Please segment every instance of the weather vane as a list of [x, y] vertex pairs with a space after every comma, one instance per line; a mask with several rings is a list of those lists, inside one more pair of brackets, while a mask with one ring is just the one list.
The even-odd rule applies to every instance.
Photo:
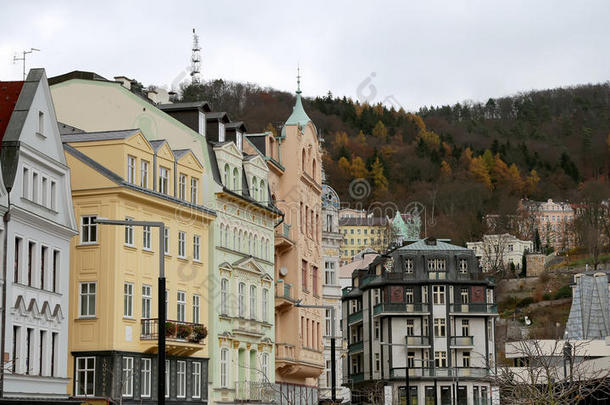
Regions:
[[26, 55], [32, 53], [34, 52], [32, 51], [40, 51], [40, 49], [34, 48], [30, 48], [29, 52], [25, 50], [21, 53], [24, 55], [20, 58], [17, 57], [17, 55], [14, 55], [13, 62], [13, 64], [17, 62], [18, 61], [22, 61], [23, 69], [23, 79], [25, 82], [26, 76], [26, 66], [25, 68], [26, 62]]

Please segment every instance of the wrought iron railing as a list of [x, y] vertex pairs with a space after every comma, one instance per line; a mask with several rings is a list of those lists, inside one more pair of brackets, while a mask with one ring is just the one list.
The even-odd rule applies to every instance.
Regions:
[[241, 381], [235, 383], [235, 400], [238, 401], [261, 402], [268, 403], [274, 400], [276, 389], [272, 383], [262, 382]]
[[476, 313], [493, 314], [497, 314], [497, 308], [496, 304], [476, 303], [471, 303], [467, 304], [451, 304], [451, 312], [456, 313], [470, 313], [468, 314]]
[[[489, 376], [489, 370], [485, 368], [465, 367], [455, 367], [451, 368], [443, 367], [439, 368], [419, 367], [409, 368], [409, 377], [457, 377], [462, 378], [468, 377], [483, 378]], [[405, 367], [400, 368], [394, 368], [390, 369], [390, 378], [405, 378]]]
[[[207, 328], [202, 324], [172, 320], [168, 320], [166, 323], [166, 339], [170, 340], [187, 342], [199, 344], [203, 344], [203, 340], [207, 337]], [[158, 318], [143, 318], [141, 321], [141, 327], [140, 340], [156, 340], [158, 337]]]

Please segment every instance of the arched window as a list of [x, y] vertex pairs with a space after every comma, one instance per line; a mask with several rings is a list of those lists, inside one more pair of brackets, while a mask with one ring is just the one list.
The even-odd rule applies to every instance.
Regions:
[[252, 255], [252, 234], [248, 234], [248, 254], [251, 255]]
[[305, 172], [306, 172], [306, 153], [304, 148], [302, 151], [302, 171]]
[[221, 314], [226, 315], [228, 315], [228, 298], [229, 284], [229, 280], [223, 278], [221, 281]]
[[230, 187], [230, 166], [227, 164], [225, 164], [224, 171], [224, 183], [225, 187]]
[[258, 200], [258, 181], [255, 175], [252, 179], [252, 186], [253, 190], [252, 197], [254, 200]]
[[260, 199], [258, 199], [262, 202], [266, 202], [267, 198], [267, 191], [266, 189], [264, 180], [261, 180], [260, 183]]
[[242, 251], [242, 232], [240, 229], [238, 236], [238, 240], [237, 249], [235, 250]]
[[254, 245], [253, 254], [254, 256], [258, 256], [258, 238], [255, 234], [254, 239]]
[[220, 226], [220, 230], [219, 243], [221, 247], [225, 245], [223, 245], [224, 239], [224, 226], [222, 223]]
[[256, 286], [252, 285], [251, 284], [250, 291], [250, 319], [256, 319], [257, 315], [257, 290]]
[[237, 239], [237, 228], [234, 228], [233, 231], [233, 246], [232, 246], [234, 250], [238, 250]]
[[239, 317], [244, 318], [246, 313], [246, 298], [245, 283], [241, 282], [243, 283], [239, 283], [238, 290], [238, 309]]
[[315, 181], [316, 175], [316, 161], [317, 160], [313, 159], [312, 164], [312, 175], [311, 173], [312, 179], [313, 177]]
[[241, 187], [239, 184], [239, 178], [240, 180], [239, 172], [237, 168], [236, 167], [233, 171], [233, 190], [236, 191], [241, 189]]

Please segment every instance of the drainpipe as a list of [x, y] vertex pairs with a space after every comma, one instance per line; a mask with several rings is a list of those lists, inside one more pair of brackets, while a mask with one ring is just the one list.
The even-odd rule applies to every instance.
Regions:
[[4, 229], [4, 239], [3, 244], [4, 254], [2, 268], [2, 277], [3, 281], [2, 288], [2, 313], [1, 326], [2, 330], [0, 338], [0, 398], [4, 398], [4, 382], [5, 366], [4, 357], [6, 342], [5, 336], [6, 322], [6, 305], [7, 261], [8, 233], [8, 223], [10, 219], [10, 190], [7, 189], [7, 195], [8, 199], [7, 210], [3, 217]]

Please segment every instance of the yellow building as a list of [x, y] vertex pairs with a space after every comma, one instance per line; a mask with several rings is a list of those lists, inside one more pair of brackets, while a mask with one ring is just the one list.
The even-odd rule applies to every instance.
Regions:
[[343, 265], [352, 261], [354, 256], [366, 249], [371, 249], [380, 252], [386, 250], [389, 244], [390, 223], [386, 217], [348, 216], [340, 214], [339, 223], [339, 231], [343, 236], [343, 240], [340, 247], [341, 253], [341, 264]]
[[94, 217], [156, 221], [165, 222], [165, 269], [167, 281], [167, 316], [169, 320], [167, 333], [166, 396], [169, 402], [207, 402], [208, 343], [204, 336], [207, 323], [208, 238], [210, 225], [216, 214], [201, 205], [203, 166], [189, 149], [173, 150], [165, 140], [148, 141], [139, 130], [113, 131], [87, 133], [60, 124], [67, 163], [72, 172], [71, 183], [75, 215], [80, 224], [80, 237], [72, 239], [71, 246], [70, 293], [69, 375], [73, 378], [69, 393], [80, 398], [122, 400], [123, 404], [155, 403], [157, 374], [157, 290], [159, 242], [158, 229], [101, 225], [91, 222]]

